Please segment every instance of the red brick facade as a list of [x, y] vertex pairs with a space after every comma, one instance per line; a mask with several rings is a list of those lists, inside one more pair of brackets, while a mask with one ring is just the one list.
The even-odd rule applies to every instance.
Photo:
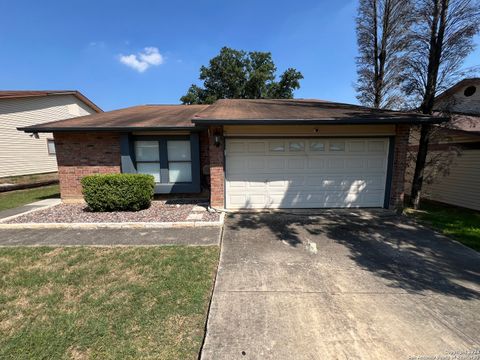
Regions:
[[201, 180], [201, 184], [202, 190], [206, 190], [209, 191], [210, 187], [210, 173], [209, 140], [208, 131], [203, 131], [199, 133], [200, 153], [200, 158]]
[[120, 135], [113, 133], [54, 133], [57, 160], [60, 185], [61, 196], [63, 200], [74, 199], [78, 200], [82, 198], [82, 191], [80, 182], [81, 178], [87, 175], [103, 173], [118, 173], [121, 171], [120, 166]]
[[[215, 208], [224, 208], [225, 193], [224, 184], [225, 186], [224, 167], [224, 147], [225, 145], [223, 137], [223, 131], [222, 127], [209, 127], [209, 148], [210, 170], [210, 182], [211, 186], [210, 193], [210, 205]], [[218, 147], [215, 144], [215, 135], [219, 135], [222, 139]]]
[[395, 144], [393, 166], [390, 200], [390, 209], [399, 209], [403, 208], [404, 202], [404, 194], [405, 172], [407, 164], [407, 157], [408, 145], [410, 130], [410, 125], [397, 125], [396, 128]]
[[[99, 133], [54, 133], [62, 199], [82, 199], [80, 179], [87, 175], [101, 173], [121, 173], [120, 135], [115, 133]], [[213, 208], [225, 208], [225, 169], [223, 127], [210, 127], [208, 131], [200, 133], [200, 157], [202, 180], [202, 188], [210, 190], [210, 203]], [[395, 148], [390, 199], [390, 208], [399, 208], [403, 206], [404, 192], [404, 178], [410, 125], [396, 125]], [[217, 134], [220, 138], [220, 142], [217, 147], [214, 141]]]

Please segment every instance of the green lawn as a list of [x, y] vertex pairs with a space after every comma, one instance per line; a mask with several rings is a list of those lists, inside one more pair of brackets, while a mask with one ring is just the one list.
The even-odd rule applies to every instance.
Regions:
[[30, 189], [13, 191], [2, 193], [0, 193], [0, 211], [21, 206], [29, 203], [44, 199], [55, 197], [59, 197], [59, 185], [52, 185], [48, 186]]
[[424, 222], [428, 225], [440, 231], [444, 234], [459, 241], [459, 242], [480, 252], [480, 212], [472, 210], [465, 209], [424, 201], [423, 200], [420, 211], [415, 211], [411, 209], [405, 210], [408, 214]]
[[197, 359], [203, 337], [208, 305], [218, 258], [218, 247], [127, 247], [105, 248], [85, 247], [63, 248], [0, 248], [0, 359]]

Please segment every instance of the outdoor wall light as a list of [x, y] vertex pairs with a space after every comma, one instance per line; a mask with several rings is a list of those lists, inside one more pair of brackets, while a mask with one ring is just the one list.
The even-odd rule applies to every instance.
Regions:
[[214, 145], [217, 147], [219, 147], [221, 144], [222, 135], [218, 132], [214, 132]]

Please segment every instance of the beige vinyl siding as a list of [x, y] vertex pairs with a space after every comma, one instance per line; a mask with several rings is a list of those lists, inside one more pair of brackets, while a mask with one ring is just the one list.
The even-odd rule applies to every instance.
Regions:
[[[445, 176], [440, 175], [436, 177], [434, 182], [430, 184], [424, 184], [423, 193], [423, 197], [429, 199], [449, 204], [477, 210], [480, 210], [480, 150], [463, 150], [460, 156], [457, 156], [449, 168], [449, 173]], [[411, 187], [411, 179], [407, 179], [406, 190], [409, 194]], [[414, 165], [412, 163], [412, 171]]]
[[480, 114], [480, 82], [479, 82], [472, 86], [476, 86], [476, 91], [473, 95], [468, 97], [464, 95], [465, 89], [472, 85], [465, 86], [460, 89], [455, 93], [448, 97], [437, 102], [435, 106], [436, 109], [447, 109], [452, 112], [456, 112], [472, 114]]
[[395, 135], [395, 125], [293, 125], [233, 125], [226, 125], [224, 128], [224, 136], [256, 136], [260, 137], [271, 136], [286, 136], [290, 137], [295, 136], [367, 136], [377, 135], [382, 136]]
[[59, 120], [96, 113], [94, 110], [72, 95], [57, 95], [53, 96], [34, 97], [18, 99], [0, 99], [0, 177], [23, 175], [39, 173], [52, 172], [57, 170], [56, 157], [48, 154], [47, 139], [53, 139], [53, 134], [39, 134], [39, 140], [29, 134], [17, 130], [17, 127], [22, 127]]

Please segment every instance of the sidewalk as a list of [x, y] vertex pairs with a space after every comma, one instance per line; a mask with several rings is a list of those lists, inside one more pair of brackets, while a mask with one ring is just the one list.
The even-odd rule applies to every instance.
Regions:
[[30, 211], [53, 206], [61, 203], [61, 199], [57, 198], [52, 198], [50, 199], [46, 199], [27, 204], [22, 206], [10, 209], [0, 211], [0, 220], [13, 216], [26, 213]]
[[33, 229], [0, 229], [0, 247], [17, 246], [147, 246], [170, 245], [188, 245], [192, 246], [213, 245], [219, 245], [222, 226], [209, 226], [211, 227], [191, 228], [138, 229]]

